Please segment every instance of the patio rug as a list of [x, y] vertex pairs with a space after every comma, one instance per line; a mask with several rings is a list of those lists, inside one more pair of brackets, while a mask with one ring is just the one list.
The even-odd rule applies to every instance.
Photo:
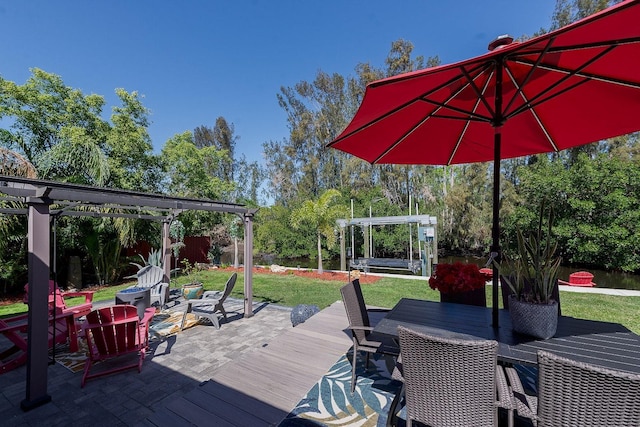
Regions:
[[351, 365], [350, 360], [345, 354], [330, 369], [312, 388], [279, 425], [280, 427], [303, 426], [385, 426], [387, 418], [387, 412], [396, 392], [400, 390], [401, 383], [391, 379], [390, 368], [393, 368], [391, 358], [371, 358], [369, 369], [365, 371], [363, 361], [359, 358], [357, 372], [358, 376], [356, 390], [351, 395]]
[[[180, 332], [180, 325], [182, 321], [183, 312], [162, 312], [154, 315], [149, 328], [149, 341], [161, 340], [166, 337]], [[70, 352], [67, 344], [56, 347], [55, 361], [69, 370], [74, 373], [79, 372], [83, 370], [88, 353], [86, 342], [83, 338], [79, 338], [79, 352]], [[198, 324], [198, 320], [193, 314], [189, 313], [185, 322], [185, 330]]]
[[[355, 392], [351, 395], [351, 359], [345, 355], [341, 357], [313, 387], [279, 425], [279, 427], [306, 426], [312, 427], [327, 426], [368, 426], [385, 427], [391, 402], [401, 387], [401, 382], [391, 380], [390, 371], [393, 367], [390, 358], [372, 357], [368, 371], [364, 371], [364, 363], [359, 358], [357, 370], [358, 378]], [[537, 369], [516, 365], [516, 369], [526, 390], [535, 394], [536, 386]], [[406, 411], [402, 403], [398, 408], [397, 427], [405, 427]], [[514, 426], [532, 426], [528, 420], [516, 418]], [[503, 410], [500, 414], [501, 425], [506, 425], [506, 414]]]
[[[150, 327], [150, 340], [160, 339], [180, 332], [180, 327], [183, 316], [183, 312], [176, 312], [164, 311], [154, 315]], [[198, 324], [198, 318], [191, 313], [188, 313], [185, 322], [184, 330], [190, 328]]]
[[[84, 368], [85, 363], [88, 353], [86, 342], [83, 338], [78, 340], [79, 344], [79, 352], [70, 352], [69, 349], [68, 344], [60, 345], [56, 346], [55, 357], [55, 361], [73, 373], [81, 372]], [[49, 352], [50, 358], [52, 355], [52, 349]]]

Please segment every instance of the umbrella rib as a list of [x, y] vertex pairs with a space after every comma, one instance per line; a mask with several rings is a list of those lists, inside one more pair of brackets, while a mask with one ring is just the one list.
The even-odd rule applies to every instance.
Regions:
[[[495, 117], [496, 113], [493, 109], [491, 105], [487, 102], [484, 95], [487, 87], [486, 84], [481, 93], [480, 89], [475, 85], [475, 80], [479, 75], [472, 79], [471, 76], [464, 67], [460, 67], [462, 73], [468, 81], [470, 86], [472, 87], [478, 98], [485, 106], [489, 112], [491, 117]], [[489, 77], [486, 81], [490, 81], [494, 72], [495, 71], [491, 70]], [[475, 105], [473, 111], [477, 110], [477, 105]], [[486, 65], [489, 67], [489, 64]]]
[[[540, 52], [536, 60], [531, 66], [521, 85], [518, 83], [513, 76], [506, 60], [509, 58], [505, 58], [504, 67], [512, 82], [517, 87], [517, 91], [508, 103], [504, 109], [504, 113], [508, 111], [517, 98], [519, 94], [522, 94], [522, 87], [526, 85], [532, 76], [535, 71], [539, 66], [541, 62], [543, 57], [549, 50], [555, 38], [550, 38], [548, 42], [545, 46]], [[505, 116], [509, 116], [508, 114]]]
[[[548, 65], [540, 65], [539, 68], [545, 70], [558, 72], [567, 74], [569, 76], [567, 78], [572, 76], [583, 77], [586, 79], [596, 80], [601, 82], [614, 84], [627, 87], [636, 88], [640, 88], [640, 83], [619, 79], [611, 78], [596, 74], [574, 71]], [[516, 62], [526, 65], [533, 65], [525, 60], [520, 60]]]
[[[418, 101], [429, 102], [437, 106], [455, 109], [444, 104], [429, 100], [424, 98], [434, 93], [451, 84], [460, 77], [456, 76], [428, 91], [413, 98], [366, 123], [346, 134], [334, 140], [327, 145], [327, 147], [331, 147], [336, 144], [374, 125], [410, 105]], [[407, 79], [400, 79], [386, 84], [389, 85], [399, 81], [403, 81]], [[375, 85], [371, 84], [367, 87], [373, 88], [382, 86], [380, 85]], [[483, 66], [479, 65], [474, 71], [478, 69], [482, 70]], [[469, 114], [469, 111], [459, 110], [465, 114]]]
[[[551, 47], [546, 53], [553, 53], [555, 54], [602, 47], [617, 47], [630, 44], [634, 44], [640, 42], [640, 37], [630, 37], [621, 39], [579, 44], [568, 46]], [[508, 54], [509, 60], [518, 61], [518, 57], [524, 57], [539, 53], [547, 49], [532, 49], [525, 52], [515, 52]]]
[[[550, 145], [555, 152], [559, 151], [557, 145], [540, 119], [538, 115], [535, 110], [535, 106], [540, 105], [540, 103], [533, 105], [527, 98], [525, 94], [521, 91], [519, 91], [520, 95], [523, 99], [525, 101], [525, 105], [529, 105], [528, 111], [530, 111], [538, 125], [546, 137]], [[513, 77], [509, 71], [507, 71], [509, 76], [513, 81]], [[512, 117], [511, 114], [508, 118]]]
[[[467, 120], [454, 146], [450, 156], [447, 162], [447, 166], [451, 164], [460, 146], [470, 124], [472, 120], [472, 115]], [[478, 96], [473, 109], [472, 112], [476, 111], [480, 103], [484, 98], [483, 96]], [[491, 79], [491, 77], [485, 81], [485, 84], [482, 90], [483, 95], [486, 91], [488, 86]]]
[[[391, 151], [400, 144], [410, 135], [432, 117], [445, 118], [449, 118], [467, 121], [450, 156], [449, 164], [457, 151], [467, 129], [470, 121], [477, 121], [490, 122], [492, 118], [482, 116], [475, 113], [483, 96], [482, 94], [479, 95], [475, 104], [472, 110], [468, 111], [447, 105], [447, 102], [454, 98], [466, 88], [469, 83], [467, 83], [454, 93], [446, 100], [442, 104], [428, 99], [421, 99], [419, 100], [438, 106], [436, 110], [422, 119], [386, 149], [377, 157], [373, 160], [372, 164], [377, 164], [382, 159]], [[438, 110], [446, 108], [470, 116], [465, 118], [437, 114]], [[465, 75], [470, 83], [484, 73], [484, 69], [481, 69], [479, 73], [472, 79], [470, 74]], [[482, 93], [486, 92], [486, 90], [491, 78], [489, 77], [485, 82]], [[473, 83], [474, 90], [478, 93], [480, 92]], [[451, 82], [455, 81], [454, 78]]]
[[[587, 82], [589, 78], [587, 77], [577, 84], [572, 85], [568, 88], [554, 94], [546, 96], [554, 89], [569, 79], [575, 76], [583, 77], [578, 74], [582, 70], [607, 54], [614, 49], [614, 46], [610, 46], [609, 48], [597, 54], [574, 70], [567, 70], [556, 67], [550, 68], [544, 65], [534, 64], [523, 64], [532, 66], [532, 70], [537, 67], [543, 69], [549, 69], [549, 71], [555, 71], [565, 73], [565, 76], [546, 88], [528, 101], [525, 96], [526, 103], [518, 108], [508, 115], [508, 117], [512, 117], [526, 110], [530, 107], [541, 104], [565, 92], [578, 86], [579, 84]], [[518, 84], [513, 76], [507, 68], [507, 72], [515, 86], [518, 86]]]
[[523, 93], [522, 95], [525, 100], [524, 105], [514, 110], [512, 113], [508, 114], [507, 118], [513, 117], [527, 110], [528, 109], [532, 109], [554, 98], [588, 82], [589, 80], [586, 79], [575, 83], [553, 94], [543, 97], [542, 96], [544, 93], [536, 96], [530, 100], [526, 100], [526, 98]]
[[[420, 99], [424, 102], [469, 116], [470, 117], [461, 117], [445, 115], [439, 115], [437, 110], [429, 115], [433, 117], [462, 120], [468, 120], [484, 122], [491, 122], [494, 112], [485, 100], [484, 95], [488, 83], [491, 79], [491, 74], [485, 82], [485, 85], [482, 92], [476, 87], [474, 80], [481, 76], [485, 70], [481, 70], [474, 78], [462, 67], [460, 72], [464, 75], [468, 82], [443, 102], [439, 102], [429, 99]], [[486, 106], [490, 114], [489, 116], [480, 115], [476, 113], [478, 105], [476, 103], [471, 111], [449, 105], [447, 103], [456, 97], [465, 89], [470, 86], [471, 86], [476, 93], [476, 95]], [[486, 69], [488, 67], [482, 67]]]

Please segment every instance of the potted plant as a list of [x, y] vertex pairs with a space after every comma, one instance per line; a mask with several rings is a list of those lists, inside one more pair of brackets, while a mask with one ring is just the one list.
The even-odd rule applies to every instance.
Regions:
[[188, 259], [184, 259], [180, 262], [183, 264], [183, 272], [187, 275], [189, 282], [182, 287], [182, 294], [185, 299], [197, 299], [201, 298], [204, 292], [203, 284], [194, 280], [192, 276], [195, 267], [190, 263]]
[[513, 258], [505, 258], [498, 266], [502, 283], [509, 287], [508, 304], [513, 329], [517, 332], [543, 339], [548, 339], [556, 333], [559, 310], [559, 301], [553, 295], [557, 295], [558, 273], [562, 257], [556, 256], [557, 243], [552, 234], [552, 227], [554, 215], [552, 206], [547, 209], [544, 201], [541, 203], [537, 227], [535, 231], [526, 235], [518, 228], [517, 235], [518, 251]]
[[450, 302], [481, 306], [486, 306], [486, 302], [485, 287], [487, 278], [484, 274], [480, 272], [477, 265], [458, 262], [451, 264], [446, 263], [438, 264], [434, 273], [429, 279], [429, 286], [433, 289], [440, 291], [441, 298], [441, 302]]

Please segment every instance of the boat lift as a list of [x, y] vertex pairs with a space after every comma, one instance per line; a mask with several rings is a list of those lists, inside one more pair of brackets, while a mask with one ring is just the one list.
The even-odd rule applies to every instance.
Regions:
[[[336, 221], [340, 229], [340, 267], [343, 272], [347, 270], [346, 262], [348, 257], [350, 263], [349, 267], [367, 271], [371, 268], [393, 270], [408, 270], [415, 274], [422, 269], [422, 276], [430, 276], [433, 270], [433, 265], [437, 264], [437, 233], [436, 229], [437, 221], [436, 217], [427, 215], [409, 215], [404, 216], [370, 217], [346, 219], [340, 219]], [[385, 225], [398, 225], [401, 224], [418, 224], [418, 247], [419, 259], [413, 260], [413, 237], [410, 226], [409, 241], [409, 259], [384, 258], [375, 258], [372, 253], [371, 234], [372, 226]], [[355, 225], [361, 227], [364, 234], [364, 258], [353, 259], [355, 252], [352, 247], [355, 245], [354, 232]], [[347, 247], [346, 240], [346, 228], [350, 228], [352, 246]], [[421, 248], [424, 243], [424, 249]]]

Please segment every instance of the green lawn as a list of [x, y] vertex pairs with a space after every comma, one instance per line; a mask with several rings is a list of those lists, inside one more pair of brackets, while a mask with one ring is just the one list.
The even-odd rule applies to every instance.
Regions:
[[[322, 309], [336, 301], [341, 299], [339, 289], [344, 284], [340, 281], [327, 281], [303, 278], [290, 274], [259, 274], [254, 274], [253, 287], [253, 296], [255, 300], [271, 302], [287, 306], [294, 306], [298, 304], [316, 304]], [[562, 310], [563, 315], [587, 319], [621, 323], [636, 333], [640, 333], [640, 297], [617, 296], [567, 292], [561, 292]], [[366, 304], [383, 307], [392, 307], [402, 297], [439, 301], [439, 293], [431, 289], [425, 281], [386, 277], [373, 284], [362, 284]], [[204, 283], [206, 290], [221, 290], [230, 274], [228, 271], [214, 271], [194, 272], [194, 278]], [[132, 284], [128, 283], [99, 290], [94, 296], [94, 300], [113, 300], [117, 291]], [[23, 302], [0, 307], [0, 317], [23, 312], [27, 309]], [[244, 277], [240, 273], [231, 297], [243, 298], [244, 286]], [[188, 280], [184, 277], [179, 277], [171, 286], [176, 289]], [[490, 305], [491, 287], [487, 288], [488, 305]]]

